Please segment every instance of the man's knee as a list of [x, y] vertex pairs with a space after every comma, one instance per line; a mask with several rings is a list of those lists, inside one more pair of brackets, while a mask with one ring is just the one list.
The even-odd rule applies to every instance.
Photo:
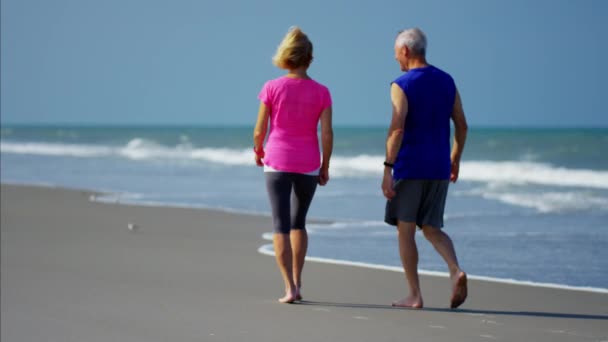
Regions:
[[424, 235], [427, 240], [432, 241], [436, 241], [442, 238], [443, 236], [443, 232], [438, 228], [431, 226], [423, 226], [422, 229]]
[[398, 221], [397, 229], [399, 237], [400, 236], [408, 237], [412, 238], [415, 236], [416, 228], [416, 224], [412, 222], [410, 222]]

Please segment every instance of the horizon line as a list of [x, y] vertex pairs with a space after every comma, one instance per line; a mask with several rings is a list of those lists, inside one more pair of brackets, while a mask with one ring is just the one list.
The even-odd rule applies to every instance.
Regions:
[[[95, 123], [59, 122], [0, 122], [0, 128], [9, 127], [62, 127], [85, 128], [101, 127], [124, 128], [143, 127], [158, 128], [162, 127], [171, 128], [185, 128], [189, 127], [194, 128], [245, 128], [249, 127], [253, 128], [254, 124], [220, 123], [164, 123], [160, 122], [154, 123], [123, 123], [109, 122], [103, 123], [99, 122]], [[508, 125], [500, 124], [469, 124], [469, 128], [476, 129], [608, 129], [608, 125], [587, 125], [583, 124], [577, 125], [546, 125], [524, 124], [512, 124]], [[358, 123], [342, 124], [338, 124], [334, 123], [334, 128], [388, 128], [388, 125]]]

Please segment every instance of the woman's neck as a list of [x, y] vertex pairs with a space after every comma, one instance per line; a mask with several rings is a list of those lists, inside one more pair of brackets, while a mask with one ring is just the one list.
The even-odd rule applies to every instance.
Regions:
[[307, 68], [299, 68], [297, 69], [293, 69], [289, 70], [286, 76], [290, 78], [310, 79], [310, 78], [307, 73]]

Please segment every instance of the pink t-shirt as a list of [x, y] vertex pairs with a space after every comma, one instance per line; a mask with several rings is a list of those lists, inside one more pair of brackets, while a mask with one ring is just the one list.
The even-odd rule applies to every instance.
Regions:
[[307, 173], [319, 168], [321, 163], [317, 132], [317, 127], [322, 111], [331, 105], [331, 97], [328, 88], [311, 79], [303, 79], [291, 78], [283, 76], [265, 83], [258, 97], [264, 104], [270, 108], [270, 130], [265, 150], [264, 164], [280, 171], [299, 173]]

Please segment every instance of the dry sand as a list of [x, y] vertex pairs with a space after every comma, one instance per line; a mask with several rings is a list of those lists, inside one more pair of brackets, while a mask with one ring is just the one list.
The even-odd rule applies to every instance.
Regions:
[[[402, 273], [356, 267], [307, 262], [304, 273], [303, 293], [305, 301], [294, 305], [279, 304], [276, 300], [282, 293], [282, 282], [273, 258], [257, 253], [263, 243], [262, 234], [270, 230], [270, 218], [197, 209], [136, 206], [90, 202], [90, 192], [29, 186], [1, 185], [1, 338], [2, 342], [133, 341], [492, 341], [608, 341], [608, 294], [470, 280], [468, 301], [458, 310], [449, 310], [449, 283], [448, 278], [425, 276], [421, 279], [426, 308], [422, 310], [397, 309], [389, 306], [392, 301], [405, 295], [405, 281]], [[129, 222], [137, 225], [132, 231], [128, 227]]]

